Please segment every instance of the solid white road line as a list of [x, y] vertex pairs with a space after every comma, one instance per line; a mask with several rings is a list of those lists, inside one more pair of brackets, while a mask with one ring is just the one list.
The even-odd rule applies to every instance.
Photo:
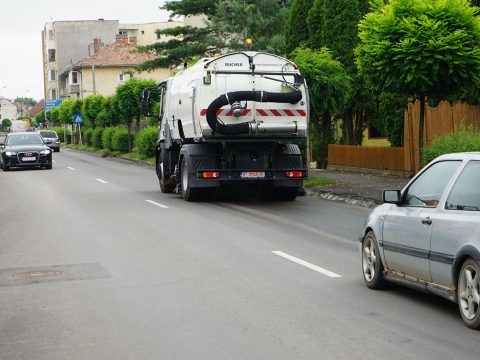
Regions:
[[343, 277], [340, 275], [320, 267], [312, 264], [300, 259], [293, 256], [287, 254], [281, 251], [273, 251], [271, 252], [275, 254], [291, 261], [308, 268], [312, 270], [316, 271], [324, 275], [328, 276], [332, 278], [338, 278]]
[[73, 171], [74, 171], [76, 170], [72, 167], [66, 167], [69, 169]]
[[151, 200], [145, 200], [146, 202], [159, 207], [164, 209], [168, 209], [169, 207], [165, 205], [161, 204]]
[[96, 181], [101, 182], [99, 183], [107, 184], [107, 182], [101, 179], [97, 178]]

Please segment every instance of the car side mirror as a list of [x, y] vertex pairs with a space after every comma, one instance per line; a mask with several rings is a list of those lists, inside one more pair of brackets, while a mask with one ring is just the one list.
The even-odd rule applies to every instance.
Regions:
[[382, 196], [383, 203], [387, 203], [399, 205], [401, 202], [401, 191], [399, 190], [385, 190], [383, 193], [383, 198]]

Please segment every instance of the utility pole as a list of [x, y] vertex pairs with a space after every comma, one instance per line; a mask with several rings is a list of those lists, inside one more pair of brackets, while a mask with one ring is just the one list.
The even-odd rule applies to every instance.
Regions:
[[93, 50], [91, 54], [91, 58], [92, 66], [91, 64], [92, 74], [92, 79], [93, 91], [93, 95], [96, 95], [96, 91], [95, 74], [95, 39], [93, 45]]

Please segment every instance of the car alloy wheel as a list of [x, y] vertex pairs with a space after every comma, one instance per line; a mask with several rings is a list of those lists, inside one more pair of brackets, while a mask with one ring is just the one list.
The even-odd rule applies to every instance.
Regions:
[[383, 272], [384, 268], [381, 260], [379, 250], [375, 236], [373, 232], [369, 231], [366, 235], [363, 241], [362, 246], [362, 266], [364, 279], [367, 286], [372, 289], [379, 289], [383, 287], [385, 282], [383, 276]]
[[467, 259], [462, 266], [459, 276], [457, 290], [458, 302], [461, 315], [464, 321], [468, 327], [476, 329], [480, 328], [480, 267], [478, 263], [472, 259]]

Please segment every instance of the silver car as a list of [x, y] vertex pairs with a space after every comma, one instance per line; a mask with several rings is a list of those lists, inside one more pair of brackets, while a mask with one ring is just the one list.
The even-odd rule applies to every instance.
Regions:
[[360, 240], [362, 244], [362, 266], [364, 279], [368, 287], [374, 289], [382, 288], [387, 280], [441, 296], [458, 303], [461, 316], [468, 327], [476, 329], [480, 327], [480, 152], [450, 154], [439, 157], [426, 166], [420, 173], [411, 180], [403, 190], [386, 190], [383, 195], [384, 203], [373, 210], [366, 220], [364, 230]]

